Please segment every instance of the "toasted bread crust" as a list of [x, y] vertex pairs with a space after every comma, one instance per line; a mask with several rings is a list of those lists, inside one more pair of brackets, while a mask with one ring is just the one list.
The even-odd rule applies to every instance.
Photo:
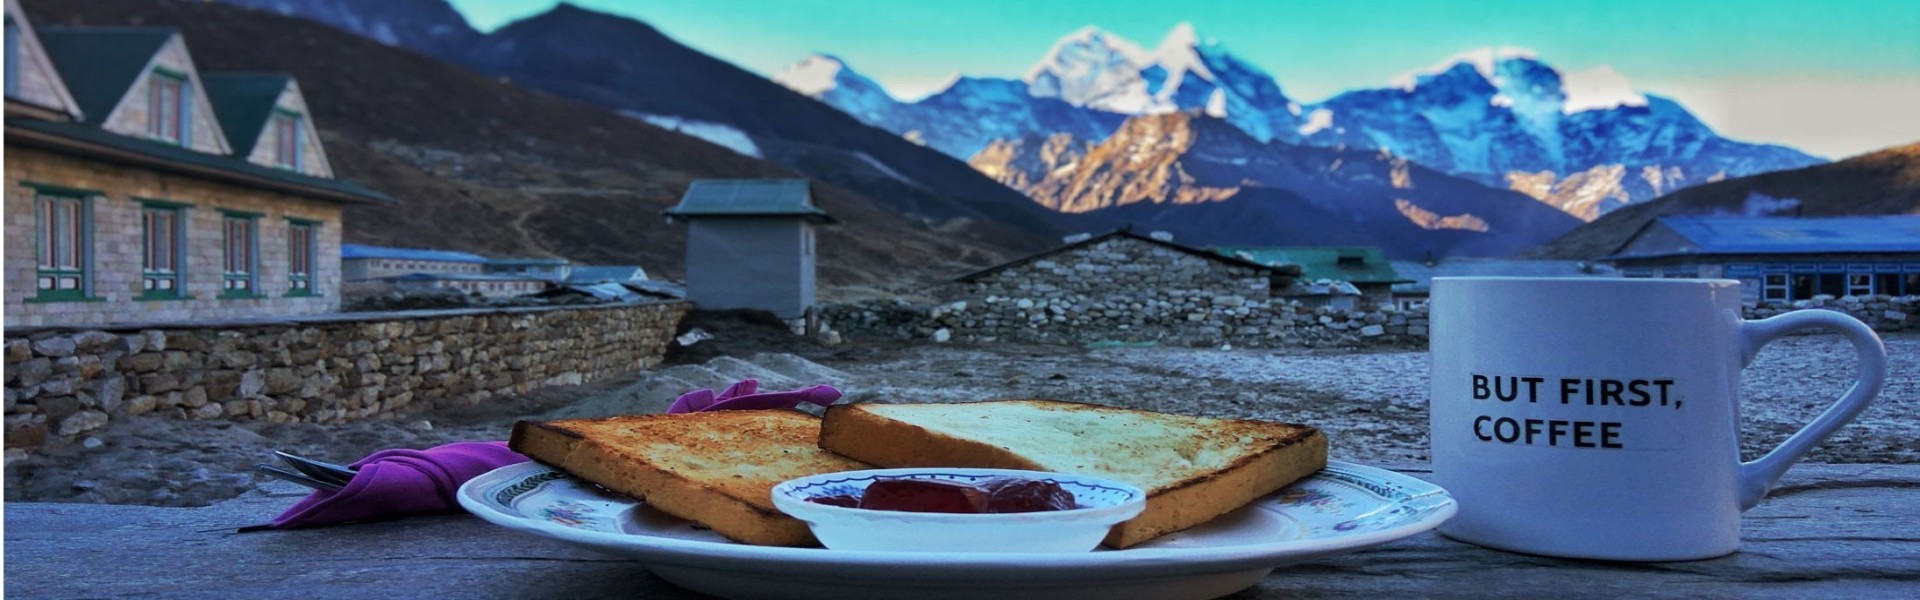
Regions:
[[[806, 546], [818, 545], [805, 524], [774, 509], [769, 492], [777, 481], [825, 472], [863, 469], [867, 466], [819, 450], [810, 443], [817, 439], [819, 419], [794, 411], [727, 411], [678, 415], [639, 415], [607, 419], [517, 423], [509, 444], [515, 451], [611, 490], [641, 499], [656, 509], [701, 524], [730, 539], [756, 545]], [[661, 452], [680, 453], [684, 456], [717, 455], [752, 462], [756, 470], [744, 472], [720, 466], [705, 468], [674, 462], [680, 457], [662, 456]]]
[[[1142, 514], [1115, 527], [1105, 543], [1123, 549], [1159, 536], [1207, 522], [1325, 467], [1328, 441], [1317, 429], [1303, 425], [1246, 420], [1206, 419], [1209, 435], [1238, 435], [1252, 440], [1248, 448], [1223, 467], [1189, 474], [1179, 479], [1153, 482], [1131, 481], [1149, 492], [1149, 501]], [[822, 426], [820, 446], [832, 452], [883, 467], [967, 467], [1054, 470], [1035, 458], [1021, 455], [1018, 449], [997, 446], [875, 414], [864, 405], [842, 405], [829, 408]], [[1129, 414], [1149, 418], [1156, 413], [1119, 408], [1038, 400], [999, 401], [992, 404], [1017, 404], [1077, 411], [1107, 411], [1112, 415]]]

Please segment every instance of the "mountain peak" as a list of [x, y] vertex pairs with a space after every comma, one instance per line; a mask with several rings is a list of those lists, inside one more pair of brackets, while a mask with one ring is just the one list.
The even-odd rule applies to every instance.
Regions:
[[1165, 35], [1158, 47], [1163, 50], [1171, 48], [1190, 48], [1200, 45], [1200, 40], [1193, 25], [1189, 22], [1182, 22], [1177, 24]]
[[1511, 60], [1522, 60], [1537, 61], [1537, 53], [1529, 49], [1509, 46], [1494, 47], [1489, 46], [1458, 53], [1430, 67], [1401, 74], [1392, 80], [1391, 84], [1402, 89], [1411, 91], [1424, 78], [1445, 73], [1462, 65], [1469, 65], [1484, 78], [1492, 81], [1496, 76], [1496, 67], [1499, 63]]

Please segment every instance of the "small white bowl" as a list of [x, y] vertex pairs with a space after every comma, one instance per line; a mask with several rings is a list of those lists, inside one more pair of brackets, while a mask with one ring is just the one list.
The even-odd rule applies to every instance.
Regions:
[[[1136, 486], [1108, 479], [1052, 472], [967, 468], [906, 468], [839, 472], [799, 478], [776, 485], [772, 491], [772, 502], [783, 512], [809, 524], [815, 537], [829, 549], [862, 551], [1048, 553], [1086, 552], [1096, 548], [1114, 525], [1142, 513], [1147, 494]], [[1075, 497], [1078, 509], [1021, 513], [953, 514], [861, 509], [808, 502], [807, 498], [838, 495], [862, 495], [869, 484], [882, 479], [935, 479], [968, 483], [996, 477], [1022, 477], [1056, 482]]]

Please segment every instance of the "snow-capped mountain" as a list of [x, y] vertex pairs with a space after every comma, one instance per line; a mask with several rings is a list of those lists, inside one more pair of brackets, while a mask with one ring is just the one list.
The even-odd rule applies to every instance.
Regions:
[[824, 54], [815, 54], [774, 75], [773, 81], [801, 93], [828, 103], [868, 123], [887, 122], [900, 118], [897, 114], [900, 104], [879, 84], [847, 67], [839, 58]]
[[1430, 69], [1404, 75], [1393, 86], [1347, 92], [1312, 106], [1308, 125], [1301, 128], [1302, 141], [1311, 145], [1380, 148], [1439, 170], [1520, 191], [1588, 220], [1622, 205], [1718, 178], [1804, 166], [1823, 161], [1785, 147], [1735, 142], [1722, 138], [1673, 100], [1636, 91], [1625, 77], [1605, 66], [1574, 72], [1560, 72], [1523, 49], [1483, 49], [1458, 55]]
[[[878, 111], [817, 89], [794, 88], [854, 113], [870, 124], [899, 133], [958, 157], [971, 158], [995, 142], [1067, 133], [1087, 142], [1101, 142], [1125, 116], [1196, 110], [1229, 122], [1256, 140], [1382, 150], [1447, 173], [1521, 192], [1589, 221], [1614, 208], [1707, 181], [1824, 162], [1787, 147], [1723, 139], [1676, 102], [1637, 90], [1625, 76], [1606, 66], [1562, 72], [1523, 48], [1484, 48], [1466, 52], [1396, 79], [1389, 86], [1351, 91], [1305, 106], [1286, 97], [1272, 76], [1181, 23], [1152, 50], [1092, 26], [1062, 37], [1022, 79], [967, 78], [930, 98], [909, 104], [885, 97], [903, 110]], [[1057, 100], [1067, 106], [1039, 108], [1036, 99]]]

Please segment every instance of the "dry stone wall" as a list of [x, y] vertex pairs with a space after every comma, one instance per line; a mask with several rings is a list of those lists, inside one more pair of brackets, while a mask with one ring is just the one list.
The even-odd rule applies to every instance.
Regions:
[[1797, 310], [1816, 309], [1838, 311], [1854, 317], [1881, 332], [1920, 331], [1920, 305], [1920, 296], [1891, 297], [1887, 295], [1835, 297], [1822, 295], [1809, 300], [1803, 300], [1790, 303], [1774, 303], [1746, 309], [1745, 317], [1749, 319], [1765, 318]]
[[290, 319], [91, 328], [8, 328], [5, 337], [5, 444], [8, 449], [37, 447], [51, 440], [70, 441], [115, 420], [150, 413], [186, 419], [226, 419], [336, 423], [423, 409], [441, 403], [476, 403], [545, 386], [576, 384], [648, 368], [660, 361], [689, 305], [682, 301], [585, 307], [492, 309], [341, 314]]

